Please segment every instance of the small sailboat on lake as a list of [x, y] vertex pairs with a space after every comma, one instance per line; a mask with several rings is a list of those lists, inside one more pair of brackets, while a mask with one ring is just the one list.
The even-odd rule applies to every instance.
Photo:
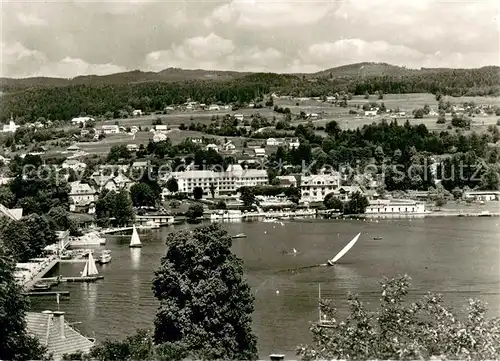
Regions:
[[87, 261], [85, 264], [84, 270], [81, 273], [81, 277], [93, 277], [98, 275], [98, 272], [92, 253], [89, 253]]
[[330, 266], [332, 266], [339, 260], [355, 245], [359, 238], [361, 234], [362, 233], [358, 233], [339, 253], [333, 258], [332, 259], [327, 261], [327, 265]]
[[142, 247], [142, 243], [141, 242], [136, 228], [135, 225], [134, 225], [131, 239], [129, 247], [132, 248], [138, 248]]

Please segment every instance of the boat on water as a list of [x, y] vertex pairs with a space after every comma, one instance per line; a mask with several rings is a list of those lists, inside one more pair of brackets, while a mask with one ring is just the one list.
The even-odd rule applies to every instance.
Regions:
[[104, 264], [105, 264], [110, 262], [112, 258], [111, 255], [111, 251], [107, 250], [103, 250], [100, 255], [99, 259], [99, 263]]
[[70, 240], [70, 245], [73, 246], [88, 246], [103, 245], [106, 243], [106, 239], [100, 236], [98, 232], [92, 231], [88, 233], [87, 233], [80, 237], [74, 238]]
[[137, 226], [137, 228], [144, 229], [156, 229], [160, 228], [160, 225], [154, 221], [152, 220], [150, 220], [145, 223], [145, 224]]
[[263, 219], [263, 222], [266, 223], [277, 223], [278, 221], [278, 219], [276, 218], [267, 218]]
[[72, 253], [68, 251], [65, 251], [61, 253], [60, 258], [62, 260], [69, 260], [73, 258]]
[[81, 277], [90, 277], [97, 276], [98, 272], [92, 253], [89, 252], [88, 257], [88, 259], [82, 272], [81, 273]]
[[233, 239], [244, 238], [248, 237], [245, 235], [247, 234], [241, 233], [239, 234], [238, 234], [234, 236], [232, 236]]
[[377, 237], [373, 237], [373, 240], [381, 240], [384, 238], [380, 236], [375, 236]]
[[141, 242], [136, 228], [134, 224], [130, 243], [129, 247], [132, 248], [138, 248], [142, 247], [142, 243]]
[[361, 234], [362, 233], [358, 233], [339, 253], [333, 258], [332, 259], [327, 261], [327, 265], [329, 266], [333, 266], [339, 260], [355, 245], [359, 238]]
[[43, 283], [37, 283], [33, 285], [34, 292], [35, 291], [43, 291], [50, 290], [52, 285], [48, 283]]

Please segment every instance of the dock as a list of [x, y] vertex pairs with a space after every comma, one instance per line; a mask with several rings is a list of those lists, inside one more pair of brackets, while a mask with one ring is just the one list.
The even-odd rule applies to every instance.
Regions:
[[22, 293], [22, 295], [27, 296], [55, 296], [58, 294], [61, 296], [70, 296], [70, 292], [68, 291], [40, 291], [38, 292], [26, 292]]
[[84, 258], [81, 258], [77, 259], [73, 259], [59, 260], [59, 263], [86, 263], [87, 261], [88, 260]]
[[98, 280], [104, 279], [104, 276], [98, 275], [99, 276], [79, 277], [59, 277], [61, 278], [55, 277], [43, 278], [39, 281], [46, 282], [57, 282], [58, 280], [61, 282], [94, 282]]
[[101, 234], [108, 234], [117, 233], [119, 232], [132, 230], [134, 228], [131, 226], [129, 227], [125, 227], [111, 228], [105, 229], [100, 231]]
[[34, 285], [35, 284], [42, 280], [42, 277], [46, 274], [59, 262], [59, 258], [57, 257], [56, 257], [47, 264], [40, 272], [35, 275], [28, 281], [23, 285], [24, 290], [28, 291], [32, 289]]

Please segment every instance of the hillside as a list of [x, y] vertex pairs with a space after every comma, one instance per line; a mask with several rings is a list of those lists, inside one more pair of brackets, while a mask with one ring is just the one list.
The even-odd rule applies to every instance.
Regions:
[[361, 62], [363, 63], [350, 64], [332, 68], [315, 73], [306, 76], [315, 78], [322, 77], [331, 77], [336, 78], [345, 77], [352, 78], [378, 76], [396, 76], [409, 75], [418, 72], [419, 70], [392, 65], [385, 63], [377, 63]]

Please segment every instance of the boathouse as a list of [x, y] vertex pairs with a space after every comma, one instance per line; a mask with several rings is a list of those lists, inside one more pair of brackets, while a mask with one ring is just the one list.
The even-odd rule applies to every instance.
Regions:
[[412, 200], [391, 200], [381, 199], [379, 200], [371, 200], [365, 212], [367, 214], [421, 214], [425, 213], [425, 204]]

